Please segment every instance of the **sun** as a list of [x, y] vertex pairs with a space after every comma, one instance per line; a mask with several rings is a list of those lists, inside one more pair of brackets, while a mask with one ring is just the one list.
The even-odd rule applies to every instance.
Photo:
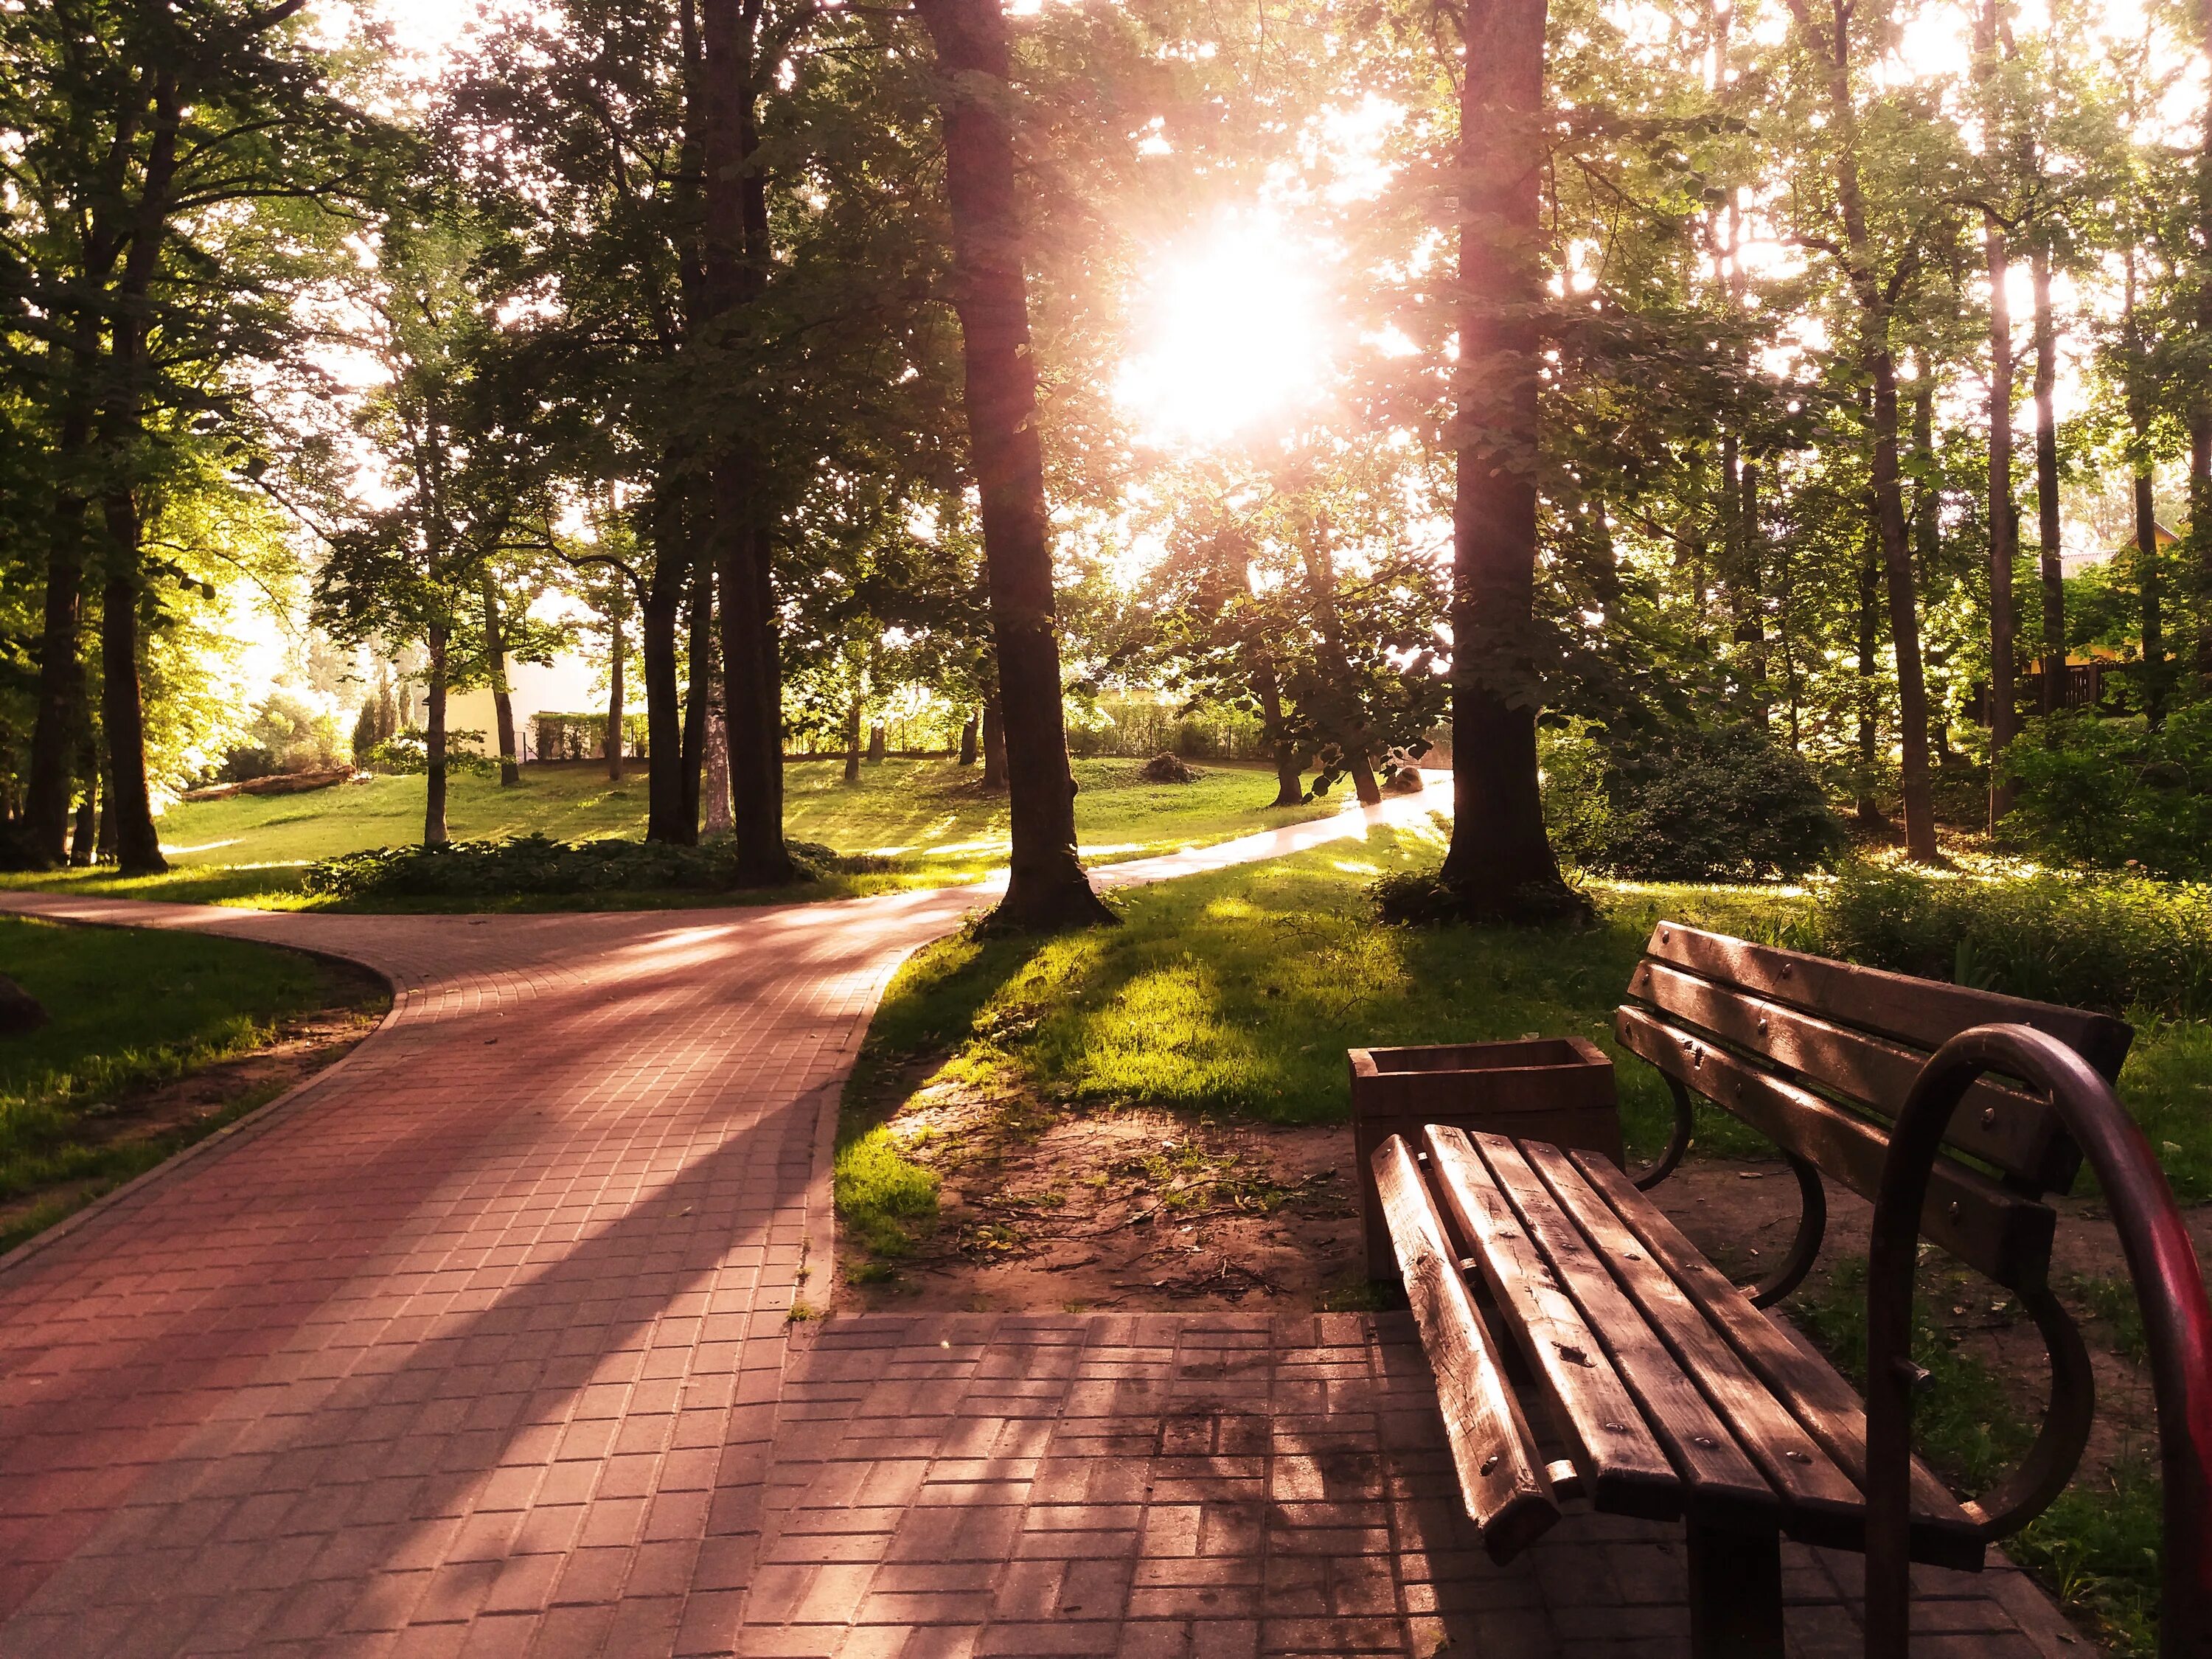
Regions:
[[1135, 307], [1136, 337], [1116, 379], [1115, 396], [1148, 441], [1164, 447], [1204, 449], [1251, 434], [1321, 398], [1330, 371], [1316, 247], [1298, 243], [1267, 218], [1241, 217], [1222, 221], [1200, 240], [1164, 249], [1145, 273]]

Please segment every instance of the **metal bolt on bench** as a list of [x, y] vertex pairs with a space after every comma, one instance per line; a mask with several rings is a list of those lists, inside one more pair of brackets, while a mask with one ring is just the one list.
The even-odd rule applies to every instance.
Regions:
[[[2043, 1195], [2069, 1189], [2086, 1155], [2110, 1200], [2144, 1316], [2160, 1429], [2166, 1534], [2160, 1652], [2212, 1656], [2212, 1317], [2202, 1273], [2155, 1159], [2111, 1091], [2133, 1032], [2110, 1017], [1832, 962], [1665, 922], [1656, 928], [1614, 1023], [1619, 1041], [1667, 1078], [1678, 1109], [1674, 1134], [1659, 1162], [1632, 1182], [1604, 1153], [1436, 1123], [1382, 1139], [1365, 1167], [1432, 1367], [1462, 1492], [1490, 1554], [1509, 1560], [1553, 1525], [1568, 1498], [1607, 1512], [1686, 1523], [1692, 1651], [1759, 1659], [1784, 1653], [1779, 1538], [1868, 1553], [1867, 1652], [1887, 1659], [1907, 1652], [1911, 1561], [1978, 1571], [1990, 1545], [2019, 1530], [2063, 1490], [2087, 1440], [2095, 1399], [2086, 1347], [2047, 1281], [2056, 1215]], [[2044, 1338], [2051, 1362], [2051, 1401], [2023, 1465], [1992, 1492], [1961, 1504], [1908, 1452], [1911, 1273], [1923, 1237], [2016, 1295]], [[1694, 1096], [1730, 1112], [1773, 1139], [1796, 1174], [1805, 1201], [1796, 1238], [1779, 1267], [1757, 1286], [1731, 1284], [1644, 1195], [1687, 1151]], [[1760, 1311], [1797, 1285], [1817, 1256], [1825, 1227], [1824, 1176], [1875, 1202], [1869, 1273], [1869, 1405], [1793, 1331]], [[1569, 1457], [1547, 1463], [1502, 1361], [1510, 1342]]]

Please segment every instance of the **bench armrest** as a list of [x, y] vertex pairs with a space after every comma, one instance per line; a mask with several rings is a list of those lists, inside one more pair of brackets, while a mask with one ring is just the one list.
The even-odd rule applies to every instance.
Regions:
[[[2212, 1303], [2183, 1221], [2149, 1143], [2098, 1072], [2065, 1043], [2023, 1024], [1975, 1026], [1950, 1039], [1927, 1060], [1896, 1119], [1873, 1216], [1869, 1261], [1866, 1653], [1873, 1659], [1903, 1659], [1907, 1651], [1910, 1583], [1906, 1533], [1911, 1396], [1916, 1376], [1909, 1352], [1920, 1218], [1943, 1134], [1961, 1097], [1984, 1072], [2014, 1077], [2041, 1091], [2058, 1110], [2106, 1194], [2144, 1319], [2160, 1438], [2165, 1547], [2160, 1651], [2170, 1654], [2212, 1653]], [[2044, 1437], [2009, 1487], [2024, 1498], [2002, 1521], [2021, 1524], [2062, 1489], [2081, 1449], [2076, 1443], [2060, 1469]], [[2036, 1509], [2016, 1512], [2037, 1495]]]

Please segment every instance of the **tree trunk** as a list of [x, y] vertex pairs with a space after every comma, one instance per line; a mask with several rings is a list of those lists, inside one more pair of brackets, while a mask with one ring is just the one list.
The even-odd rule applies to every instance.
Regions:
[[1006, 754], [1012, 840], [1009, 886], [992, 921], [1023, 931], [1112, 921], [1113, 915], [1097, 897], [1077, 857], [1073, 781], [1067, 755], [1041, 443], [1036, 428], [1036, 380], [1027, 315], [1023, 216], [1017, 191], [1014, 144], [1009, 112], [1011, 54], [999, 0], [917, 0], [916, 11], [931, 38], [942, 76], [947, 197], [953, 235], [953, 301], [962, 325], [965, 404], [980, 508]]
[[887, 730], [884, 722], [878, 720], [870, 725], [866, 758], [872, 763], [882, 763], [887, 757]]
[[641, 609], [641, 647], [645, 684], [647, 733], [648, 840], [683, 845], [684, 773], [686, 763], [683, 738], [683, 715], [676, 637], [684, 583], [680, 570], [672, 580], [664, 581], [659, 564], [666, 556], [657, 551], [655, 572]]
[[88, 867], [94, 863], [97, 826], [96, 799], [99, 794], [100, 761], [97, 747], [88, 734], [80, 753], [78, 771], [82, 782], [82, 792], [76, 811], [69, 850], [69, 863], [75, 867]]
[[2047, 714], [2061, 708], [2067, 654], [2063, 574], [2060, 533], [2059, 473], [2055, 415], [2056, 341], [2051, 297], [2051, 264], [2047, 235], [2038, 235], [2033, 248], [2034, 376], [2033, 392], [2036, 412], [2036, 462], [2042, 611], [2042, 665], [2041, 710]]
[[627, 641], [622, 611], [622, 599], [617, 595], [609, 608], [610, 659], [609, 711], [603, 749], [609, 780], [622, 782], [624, 775], [625, 668]]
[[111, 866], [118, 861], [112, 792], [103, 788], [100, 797], [94, 848], [94, 865]]
[[507, 675], [503, 623], [495, 583], [488, 573], [481, 583], [487, 658], [494, 708], [501, 787], [516, 787], [520, 781], [512, 697]]
[[[689, 676], [681, 736], [682, 755], [679, 803], [674, 839], [680, 844], [696, 846], [700, 837], [703, 774], [708, 757], [714, 671], [713, 575], [710, 565], [692, 549], [686, 549], [692, 571], [689, 611]], [[720, 783], [726, 804], [727, 781], [726, 766]]]
[[1543, 94], [1546, 0], [1469, 0], [1461, 126], [1461, 290], [1452, 610], [1455, 821], [1442, 877], [1474, 916], [1520, 920], [1583, 914], [1588, 908], [1563, 882], [1545, 828], [1538, 769], [1533, 653], [1540, 362], [1533, 314], [1545, 300], [1540, 188], [1544, 155]]
[[1255, 668], [1255, 683], [1261, 707], [1264, 738], [1273, 761], [1278, 784], [1277, 796], [1270, 805], [1274, 809], [1301, 805], [1304, 798], [1299, 756], [1285, 735], [1279, 687], [1271, 659], [1262, 652]]
[[427, 630], [426, 702], [426, 792], [423, 843], [428, 848], [447, 844], [447, 724], [448, 630], [442, 625], [433, 625]]
[[109, 799], [112, 810], [119, 872], [127, 875], [164, 873], [167, 868], [153, 818], [145, 766], [144, 730], [138, 657], [137, 607], [140, 591], [140, 528], [135, 501], [128, 490], [117, 490], [103, 498], [103, 513], [108, 533], [108, 571], [102, 594], [102, 725], [109, 757]]
[[1875, 792], [1877, 744], [1876, 655], [1879, 635], [1881, 593], [1881, 568], [1878, 535], [1869, 527], [1864, 558], [1861, 563], [1857, 622], [1858, 714], [1856, 736], [1860, 774], [1855, 813], [1861, 823], [1872, 827], [1887, 825]]
[[1303, 560], [1308, 581], [1310, 601], [1320, 637], [1318, 656], [1330, 683], [1331, 725], [1358, 799], [1364, 805], [1380, 805], [1382, 797], [1370, 760], [1373, 745], [1359, 702], [1344, 639], [1336, 593], [1336, 578], [1326, 519], [1316, 518], [1304, 538]]
[[705, 804], [704, 833], [709, 836], [729, 835], [733, 830], [732, 798], [727, 755], [726, 731], [717, 682], [708, 704], [702, 793]]
[[860, 738], [863, 712], [861, 697], [856, 693], [849, 702], [845, 725], [845, 754], [842, 777], [847, 784], [858, 784], [861, 772], [861, 754]]
[[[2136, 573], [2140, 603], [2144, 708], [2151, 725], [2161, 725], [2165, 710], [2165, 665], [2162, 608], [2162, 585], [2159, 566], [2152, 476], [2148, 466], [2138, 461], [2132, 482], [2136, 526]], [[2138, 427], [2138, 443], [2148, 441]]]
[[978, 717], [971, 713], [963, 722], [961, 732], [957, 753], [957, 764], [963, 767], [975, 765], [977, 760]]
[[1859, 363], [1871, 392], [1872, 502], [1884, 568], [1899, 698], [1901, 776], [1907, 854], [1916, 863], [1941, 863], [1932, 814], [1927, 708], [1915, 589], [1899, 466], [1898, 389], [1891, 332], [1892, 294], [1876, 264], [1877, 251], [1866, 219], [1857, 157], [1859, 135], [1851, 86], [1850, 37], [1845, 27], [1826, 37], [1811, 21], [1808, 0], [1789, 0], [1794, 15], [1825, 59], [1838, 205], [1844, 230], [1844, 265], [1860, 318]]
[[84, 670], [80, 651], [83, 585], [83, 540], [88, 501], [70, 480], [89, 440], [89, 418], [80, 407], [65, 412], [52, 459], [65, 482], [57, 489], [49, 535], [36, 703], [23, 807], [27, 848], [46, 863], [60, 864], [69, 817], [72, 762], [86, 719]]
[[1991, 756], [1988, 821], [1992, 835], [2012, 805], [2013, 794], [2002, 757], [2019, 731], [2014, 669], [2017, 628], [2012, 586], [2018, 552], [2018, 524], [2012, 488], [2013, 439], [2012, 410], [2014, 372], [2010, 316], [2006, 286], [2009, 268], [2008, 244], [2003, 228], [1991, 217], [1985, 225], [1985, 254], [1991, 293], [1990, 322], [1991, 362], [1988, 477], [1990, 600], [1990, 726]]
[[[762, 462], [742, 420], [726, 426], [711, 459], [715, 562], [719, 586], [724, 724], [738, 876], [748, 884], [779, 885], [798, 878], [783, 836], [781, 700], [766, 511], [760, 489]], [[707, 0], [699, 11], [704, 55], [703, 321], [720, 321], [729, 339], [743, 337], [747, 311], [762, 293], [769, 262], [765, 174], [758, 161], [757, 8], [738, 0]]]
[[1004, 730], [997, 701], [994, 696], [985, 703], [981, 719], [981, 736], [982, 756], [981, 788], [987, 792], [996, 792], [1007, 787], [1007, 757]]

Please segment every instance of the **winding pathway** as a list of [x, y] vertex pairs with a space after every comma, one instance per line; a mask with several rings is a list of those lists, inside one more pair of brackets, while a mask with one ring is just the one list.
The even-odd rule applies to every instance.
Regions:
[[[68, 920], [198, 930], [340, 954], [386, 974], [396, 1000], [379, 1032], [302, 1088], [0, 1261], [0, 1655], [813, 1655], [1433, 1653], [1449, 1640], [1497, 1656], [1679, 1648], [1680, 1545], [1668, 1531], [1593, 1521], [1565, 1526], [1513, 1571], [1483, 1562], [1455, 1512], [1426, 1370], [1402, 1318], [1253, 1314], [791, 1318], [830, 1267], [829, 1152], [839, 1087], [895, 963], [988, 896], [971, 887], [777, 908], [487, 917], [293, 915], [9, 893], [0, 908]], [[2003, 1571], [1940, 1588], [1930, 1652], [2074, 1653], [2033, 1594]], [[1280, 854], [1432, 810], [1431, 794], [1097, 874], [1116, 888]], [[1808, 1654], [1852, 1650], [1849, 1564], [1793, 1557], [1794, 1628]]]

